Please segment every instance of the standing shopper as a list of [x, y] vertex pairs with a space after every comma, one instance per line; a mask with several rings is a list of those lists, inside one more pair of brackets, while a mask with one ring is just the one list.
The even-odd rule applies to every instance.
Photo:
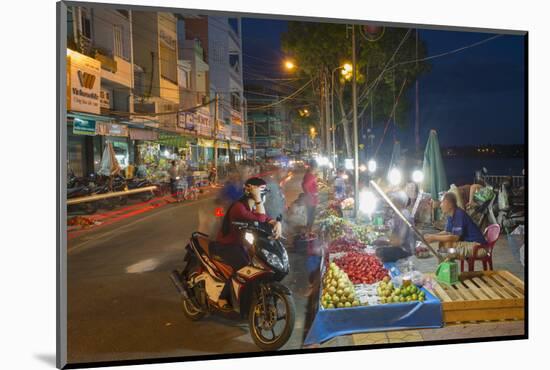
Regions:
[[177, 164], [175, 160], [171, 160], [171, 166], [168, 171], [168, 172], [170, 179], [170, 190], [172, 195], [175, 195], [176, 191], [175, 187], [176, 181], [177, 176], [178, 178], [178, 168]]
[[315, 215], [316, 208], [319, 202], [318, 195], [318, 188], [317, 179], [316, 175], [317, 165], [315, 161], [311, 161], [308, 165], [308, 167], [302, 181], [302, 188], [304, 192], [305, 196], [305, 201], [307, 213], [307, 231], [311, 232], [313, 226]]
[[267, 214], [276, 219], [279, 215], [283, 216], [283, 220], [287, 219], [286, 218], [286, 204], [285, 197], [283, 189], [284, 183], [287, 176], [286, 171], [278, 166], [274, 171], [273, 175], [266, 180], [268, 189], [270, 193], [265, 202], [265, 207]]

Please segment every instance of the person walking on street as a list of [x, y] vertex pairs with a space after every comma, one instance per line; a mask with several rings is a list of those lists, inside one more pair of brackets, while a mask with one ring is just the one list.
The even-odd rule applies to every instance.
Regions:
[[168, 172], [170, 179], [170, 186], [171, 194], [175, 196], [176, 191], [175, 186], [177, 180], [178, 174], [178, 168], [177, 164], [175, 160], [171, 160], [171, 166], [168, 171]]
[[313, 225], [315, 217], [316, 208], [319, 202], [318, 195], [318, 189], [317, 178], [316, 174], [317, 166], [316, 162], [312, 160], [309, 163], [303, 178], [302, 184], [302, 188], [304, 192], [305, 196], [305, 201], [307, 213], [307, 231], [311, 232]]
[[215, 185], [216, 180], [217, 170], [213, 164], [211, 162], [210, 164], [208, 174], [208, 180], [210, 185]]
[[267, 213], [273, 217], [283, 216], [283, 220], [285, 219], [286, 209], [286, 202], [284, 193], [283, 189], [284, 183], [288, 175], [284, 169], [277, 167], [274, 172], [273, 175], [266, 180], [267, 184], [270, 194], [265, 203], [265, 208]]

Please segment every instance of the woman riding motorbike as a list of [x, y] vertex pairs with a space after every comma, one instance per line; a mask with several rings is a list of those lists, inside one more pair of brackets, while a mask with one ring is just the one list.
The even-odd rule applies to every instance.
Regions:
[[[242, 242], [242, 238], [240, 230], [232, 222], [247, 222], [256, 221], [262, 223], [266, 222], [272, 225], [274, 237], [277, 239], [281, 236], [282, 227], [280, 222], [271, 218], [266, 214], [264, 206], [265, 195], [267, 191], [266, 183], [262, 178], [254, 177], [247, 180], [244, 185], [244, 195], [230, 206], [225, 215], [222, 223], [222, 227], [218, 234], [215, 242], [211, 243], [210, 248], [210, 252], [213, 258], [217, 258], [229, 265], [236, 271], [245, 266], [249, 263], [249, 258]], [[220, 296], [227, 297], [229, 285], [226, 284]], [[228, 300], [220, 298], [219, 303], [220, 307], [225, 308]]]

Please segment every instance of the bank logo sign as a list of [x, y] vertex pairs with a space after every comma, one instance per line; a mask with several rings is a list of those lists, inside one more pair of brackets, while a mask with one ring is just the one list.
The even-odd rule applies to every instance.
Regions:
[[96, 78], [96, 76], [92, 74], [80, 70], [76, 73], [78, 73], [78, 77], [81, 87], [83, 87], [87, 89], [93, 89]]
[[100, 89], [101, 63], [97, 60], [74, 51], [69, 50], [67, 54], [67, 109], [71, 111], [100, 114]]

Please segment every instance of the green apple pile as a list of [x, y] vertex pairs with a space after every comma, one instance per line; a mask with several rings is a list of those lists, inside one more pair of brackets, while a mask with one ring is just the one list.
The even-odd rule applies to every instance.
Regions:
[[392, 303], [419, 301], [421, 302], [425, 300], [425, 292], [419, 289], [416, 285], [412, 284], [398, 288], [394, 287], [393, 283], [390, 281], [389, 277], [385, 277], [379, 284], [377, 291], [379, 297], [379, 301], [381, 304]]
[[343, 271], [332, 261], [323, 279], [323, 288], [321, 300], [322, 307], [326, 309], [353, 307], [359, 306], [360, 304], [355, 295], [354, 287], [347, 274]]

